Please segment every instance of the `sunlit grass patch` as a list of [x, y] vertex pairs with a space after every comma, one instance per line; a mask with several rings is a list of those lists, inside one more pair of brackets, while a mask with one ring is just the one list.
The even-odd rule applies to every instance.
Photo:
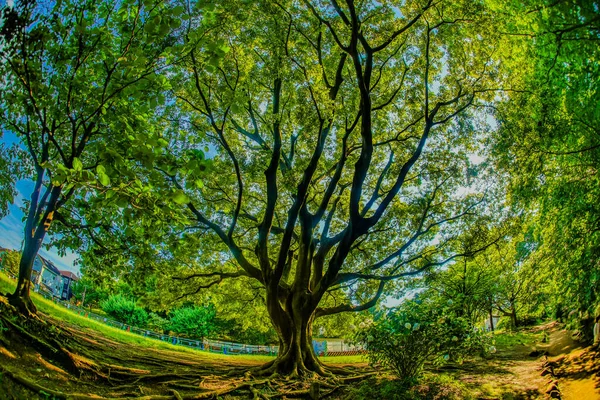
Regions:
[[[72, 324], [82, 328], [87, 328], [99, 333], [105, 337], [126, 344], [133, 344], [150, 348], [165, 350], [180, 351], [194, 354], [201, 358], [208, 357], [212, 359], [231, 360], [243, 360], [259, 362], [266, 362], [272, 360], [274, 356], [264, 355], [239, 354], [229, 355], [204, 351], [183, 346], [179, 346], [166, 342], [151, 338], [146, 337], [117, 328], [106, 325], [101, 322], [88, 318], [53, 302], [36, 293], [32, 292], [31, 297], [40, 312], [48, 315], [52, 318]], [[325, 357], [320, 358], [326, 363], [345, 364], [362, 363], [367, 360], [360, 355], [355, 356]], [[16, 282], [4, 274], [0, 272], [0, 292], [7, 293], [14, 291]]]
[[[52, 318], [72, 324], [82, 328], [88, 328], [100, 333], [107, 338], [112, 339], [125, 344], [132, 344], [157, 349], [189, 352], [196, 354], [200, 357], [206, 357], [231, 360], [235, 359], [250, 360], [260, 362], [272, 360], [273, 356], [257, 355], [228, 355], [216, 353], [212, 353], [185, 347], [175, 345], [155, 339], [145, 337], [113, 327], [104, 324], [95, 320], [90, 319], [64, 307], [56, 304], [40, 295], [36, 293], [32, 292], [31, 297], [40, 312], [48, 315]], [[15, 281], [9, 278], [4, 273], [0, 273], [0, 292], [6, 293], [14, 291], [16, 285]]]
[[494, 336], [496, 347], [501, 348], [509, 348], [518, 345], [531, 345], [542, 341], [544, 334], [543, 330], [539, 332], [519, 331], [514, 332], [508, 331], [496, 331]]
[[351, 355], [349, 356], [327, 356], [319, 357], [320, 360], [326, 363], [343, 364], [347, 364], [364, 363], [368, 362], [368, 361], [365, 355]]

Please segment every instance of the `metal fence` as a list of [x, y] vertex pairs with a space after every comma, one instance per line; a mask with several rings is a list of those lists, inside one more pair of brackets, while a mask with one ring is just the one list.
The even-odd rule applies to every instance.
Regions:
[[[110, 326], [147, 337], [159, 340], [173, 344], [206, 351], [233, 355], [238, 354], [271, 355], [277, 355], [280, 347], [276, 345], [252, 345], [212, 339], [205, 339], [201, 340], [179, 337], [141, 328], [126, 324], [92, 312], [62, 300], [45, 292], [41, 291], [37, 293], [54, 302], [80, 315], [100, 322]], [[327, 341], [313, 340], [313, 347], [317, 355], [322, 356], [337, 356], [361, 354], [365, 352], [364, 347], [350, 344], [343, 341]]]

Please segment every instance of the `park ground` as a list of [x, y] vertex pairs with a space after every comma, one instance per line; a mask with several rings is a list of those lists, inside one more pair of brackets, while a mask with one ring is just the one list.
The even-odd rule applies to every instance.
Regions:
[[[222, 355], [182, 348], [115, 329], [85, 318], [37, 296], [33, 297], [40, 310], [38, 320], [26, 320], [15, 313], [0, 295], [0, 399], [136, 399], [153, 400], [208, 399], [213, 398], [232, 399], [309, 398], [318, 386], [320, 398], [347, 399], [532, 399], [561, 398], [567, 400], [587, 400], [600, 399], [600, 353], [590, 347], [583, 347], [572, 339], [570, 333], [554, 321], [513, 333], [501, 332], [495, 335], [497, 353], [486, 359], [477, 358], [439, 368], [428, 367], [420, 383], [408, 390], [400, 387], [390, 371], [370, 366], [362, 356], [323, 358], [326, 365], [347, 372], [327, 379], [313, 377], [291, 380], [254, 376], [253, 369], [272, 359], [267, 356]], [[0, 293], [6, 293], [12, 284], [6, 277], [0, 276]]]

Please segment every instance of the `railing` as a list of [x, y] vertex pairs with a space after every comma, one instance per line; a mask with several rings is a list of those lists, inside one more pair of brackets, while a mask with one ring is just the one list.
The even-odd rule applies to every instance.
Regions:
[[[45, 292], [38, 292], [44, 297], [81, 315], [113, 327], [144, 336], [173, 344], [216, 353], [231, 354], [277, 355], [280, 347], [276, 345], [256, 345], [244, 344], [220, 340], [208, 339], [199, 340], [174, 336], [137, 327], [120, 322], [92, 312], [62, 300]], [[365, 351], [363, 347], [349, 344], [342, 341], [323, 341], [313, 340], [313, 347], [317, 356], [337, 356], [363, 354]]]

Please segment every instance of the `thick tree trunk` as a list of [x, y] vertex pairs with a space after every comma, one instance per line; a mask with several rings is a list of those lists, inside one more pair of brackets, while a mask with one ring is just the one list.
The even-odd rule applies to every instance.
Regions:
[[9, 296], [9, 303], [16, 307], [19, 311], [25, 315], [35, 314], [37, 310], [30, 297], [31, 277], [34, 261], [40, 247], [35, 243], [30, 243], [25, 245], [20, 260], [18, 280], [16, 288], [13, 294]]
[[273, 295], [267, 294], [267, 305], [272, 322], [279, 338], [279, 350], [277, 358], [263, 367], [262, 373], [298, 376], [315, 373], [321, 375], [329, 374], [317, 357], [312, 346], [312, 326], [315, 308], [307, 302], [302, 293], [293, 293], [286, 299], [285, 308], [281, 306], [280, 300]]

